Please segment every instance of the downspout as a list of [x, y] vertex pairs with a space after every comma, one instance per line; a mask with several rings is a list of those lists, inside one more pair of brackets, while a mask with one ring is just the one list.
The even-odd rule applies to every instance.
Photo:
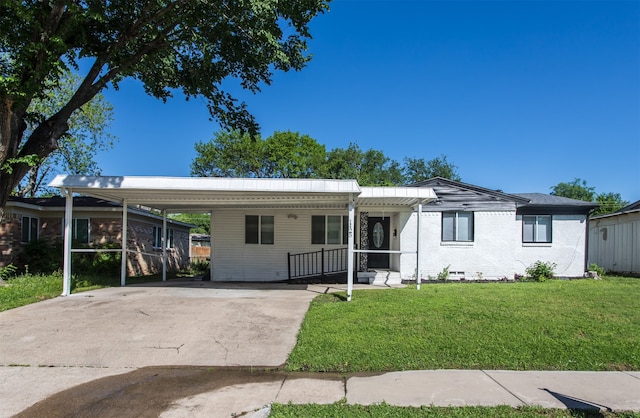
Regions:
[[66, 198], [65, 205], [64, 234], [64, 242], [63, 249], [64, 247], [63, 262], [63, 289], [62, 296], [69, 296], [71, 293], [71, 255], [72, 233], [73, 199], [73, 193], [71, 189], [60, 189]]

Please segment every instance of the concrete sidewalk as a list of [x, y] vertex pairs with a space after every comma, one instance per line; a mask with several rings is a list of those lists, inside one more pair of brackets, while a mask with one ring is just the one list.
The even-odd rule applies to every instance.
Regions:
[[329, 404], [345, 399], [348, 404], [370, 405], [384, 402], [399, 406], [488, 406], [509, 405], [514, 407], [535, 405], [547, 408], [594, 409], [609, 411], [640, 411], [640, 372], [581, 372], [519, 371], [445, 370], [422, 371], [393, 372], [376, 376], [362, 377], [349, 377], [345, 380], [314, 379], [307, 377], [297, 378], [294, 373], [283, 379], [267, 384], [238, 385], [213, 392], [190, 397], [174, 402], [162, 417], [182, 417], [189, 411], [198, 413], [193, 416], [232, 416], [244, 413], [254, 417], [267, 417], [269, 413], [269, 404], [273, 402], [302, 404], [307, 403]]
[[45, 410], [50, 417], [79, 415], [86, 416], [115, 417], [139, 416], [141, 410], [166, 418], [190, 416], [195, 417], [230, 417], [235, 416], [268, 417], [271, 403], [328, 404], [345, 400], [349, 404], [369, 405], [383, 403], [400, 406], [489, 406], [508, 405], [514, 407], [528, 405], [548, 408], [595, 409], [606, 411], [640, 411], [640, 372], [590, 372], [439, 370], [394, 372], [369, 376], [348, 376], [270, 371], [176, 367], [170, 368], [114, 369], [77, 368], [73, 367], [53, 368], [21, 367], [0, 367], [0, 382], [14, 392], [0, 396], [0, 417], [7, 417], [23, 412], [20, 416], [38, 416]]

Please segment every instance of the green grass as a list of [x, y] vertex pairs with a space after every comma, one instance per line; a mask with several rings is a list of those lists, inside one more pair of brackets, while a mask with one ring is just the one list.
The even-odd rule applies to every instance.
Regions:
[[32, 275], [28, 274], [12, 278], [6, 281], [4, 286], [0, 287], [0, 311], [6, 310], [48, 299], [55, 297], [61, 294], [62, 290], [62, 278], [61, 274], [47, 275]]
[[348, 405], [344, 403], [334, 403], [336, 404], [324, 405], [311, 404], [306, 405], [280, 404], [272, 404], [270, 418], [319, 417], [338, 417], [347, 418], [370, 417], [396, 417], [400, 418], [425, 417], [438, 418], [442, 417], [453, 418], [481, 417], [494, 418], [568, 418], [572, 417], [595, 418], [639, 418], [640, 414], [628, 412], [619, 412], [615, 413], [592, 411], [580, 411], [560, 409], [547, 409], [532, 407], [513, 408], [509, 406], [489, 407], [435, 407], [431, 406], [415, 407], [401, 407], [384, 404], [364, 406], [360, 405]]
[[298, 341], [287, 362], [288, 370], [332, 371], [345, 372], [438, 369], [572, 370], [640, 370], [640, 279], [607, 277], [603, 280], [554, 280], [542, 283], [460, 283], [423, 285], [419, 291], [414, 288], [355, 291], [352, 302], [344, 303], [344, 294], [321, 295], [314, 300], [299, 332]]
[[[33, 303], [59, 296], [62, 292], [63, 288], [63, 282], [61, 273], [53, 273], [55, 274], [43, 275], [25, 274], [9, 279], [4, 282], [5, 286], [0, 286], [0, 312]], [[72, 291], [73, 293], [120, 285], [120, 277], [100, 275], [101, 276], [74, 276], [72, 280]], [[131, 284], [158, 281], [162, 280], [160, 275], [152, 275], [148, 276], [143, 276], [127, 278], [127, 284]], [[166, 278], [170, 279], [174, 278], [178, 275], [169, 273]]]

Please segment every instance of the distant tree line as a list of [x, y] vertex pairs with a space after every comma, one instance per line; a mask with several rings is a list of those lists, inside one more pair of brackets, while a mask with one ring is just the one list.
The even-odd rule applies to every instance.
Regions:
[[374, 149], [363, 150], [358, 144], [351, 143], [345, 148], [335, 148], [327, 151], [326, 147], [307, 135], [289, 131], [275, 132], [267, 138], [255, 137], [236, 131], [223, 131], [215, 134], [210, 141], [196, 143], [195, 147], [197, 154], [191, 165], [191, 172], [193, 176], [211, 177], [286, 178], [356, 179], [361, 186], [394, 186], [410, 184], [438, 176], [458, 181], [461, 179], [454, 164], [448, 161], [445, 155], [428, 160], [421, 158], [404, 158], [402, 163], [388, 157], [382, 151]]

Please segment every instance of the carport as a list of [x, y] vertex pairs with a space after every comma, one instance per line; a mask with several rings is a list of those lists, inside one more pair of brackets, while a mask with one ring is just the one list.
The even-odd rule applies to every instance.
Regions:
[[[358, 252], [377, 252], [373, 250], [356, 250], [354, 244], [354, 223], [356, 208], [396, 207], [411, 208], [421, 214], [423, 204], [436, 198], [432, 189], [415, 187], [360, 187], [356, 180], [310, 179], [257, 179], [235, 178], [192, 178], [125, 176], [87, 176], [57, 175], [48, 186], [59, 188], [66, 199], [64, 228], [63, 295], [69, 295], [71, 288], [71, 253], [79, 250], [72, 249], [73, 194], [92, 196], [122, 204], [122, 248], [114, 251], [122, 252], [121, 285], [126, 285], [127, 259], [127, 217], [129, 206], [161, 211], [163, 219], [163, 244], [166, 240], [167, 213], [208, 212], [221, 208], [267, 208], [274, 209], [307, 208], [337, 209], [344, 210], [348, 216], [347, 273], [347, 300], [351, 299], [353, 286], [354, 254]], [[420, 216], [418, 216], [416, 250], [411, 252], [417, 254], [417, 271], [420, 272]], [[162, 278], [166, 281], [166, 245], [162, 245]]]

